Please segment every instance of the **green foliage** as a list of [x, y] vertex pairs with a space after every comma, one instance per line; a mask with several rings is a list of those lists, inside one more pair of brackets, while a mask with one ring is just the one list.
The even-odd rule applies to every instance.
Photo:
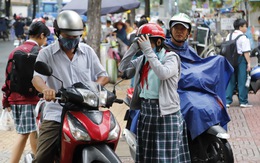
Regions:
[[255, 12], [260, 10], [260, 1], [255, 2], [257, 1], [252, 2], [254, 1], [250, 1], [249, 3], [252, 9], [251, 12]]
[[179, 9], [179, 12], [186, 13], [190, 10], [191, 10], [191, 8], [192, 4], [190, 0], [182, 0], [178, 2], [180, 3], [178, 5]]

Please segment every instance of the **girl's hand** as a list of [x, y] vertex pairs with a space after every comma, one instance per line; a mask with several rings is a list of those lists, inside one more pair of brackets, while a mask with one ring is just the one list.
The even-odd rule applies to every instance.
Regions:
[[149, 37], [146, 33], [145, 37], [144, 35], [141, 35], [137, 41], [139, 45], [139, 46], [143, 53], [145, 53], [145, 51], [152, 48], [151, 45], [149, 38]]

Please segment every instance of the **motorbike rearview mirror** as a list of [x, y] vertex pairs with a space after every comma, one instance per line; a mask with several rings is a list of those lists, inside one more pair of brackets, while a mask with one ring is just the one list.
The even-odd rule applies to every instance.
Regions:
[[136, 72], [135, 67], [130, 67], [126, 69], [123, 73], [121, 77], [123, 79], [130, 79], [134, 77], [135, 73]]
[[50, 66], [43, 62], [39, 61], [37, 61], [34, 66], [34, 70], [39, 73], [46, 76], [51, 76], [53, 72], [52, 68]]
[[51, 76], [60, 81], [62, 85], [61, 87], [63, 88], [63, 83], [60, 79], [53, 75], [52, 76], [53, 71], [51, 67], [47, 64], [43, 62], [39, 61], [37, 61], [34, 66], [34, 70], [38, 73], [46, 76]]
[[136, 70], [135, 71], [135, 67], [130, 67], [126, 69], [123, 73], [121, 77], [122, 79], [114, 84], [113, 91], [114, 94], [116, 95], [115, 87], [124, 80], [133, 78], [135, 74]]

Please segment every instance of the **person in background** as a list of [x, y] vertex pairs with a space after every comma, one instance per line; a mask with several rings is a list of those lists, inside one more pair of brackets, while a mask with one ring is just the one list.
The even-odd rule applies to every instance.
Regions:
[[124, 24], [121, 20], [115, 23], [114, 24], [114, 28], [116, 28], [116, 31], [112, 33], [116, 35], [117, 40], [119, 47], [119, 55], [122, 57], [124, 55], [128, 48], [130, 44], [129, 40], [127, 38], [126, 27], [125, 22]]
[[[84, 43], [80, 43], [80, 37], [83, 32], [83, 22], [79, 14], [71, 10], [65, 10], [60, 12], [54, 22], [55, 33], [58, 39], [59, 40], [41, 50], [36, 60], [37, 61], [41, 61], [52, 67], [54, 75], [62, 81], [65, 88], [66, 88], [77, 82], [82, 82], [83, 84], [90, 81], [94, 81], [102, 85], [109, 83], [109, 78], [99, 59], [93, 49], [88, 45]], [[43, 121], [41, 125], [38, 141], [37, 150], [33, 163], [44, 163], [48, 162], [53, 163], [55, 155], [58, 151], [58, 139], [60, 130], [62, 107], [59, 103], [55, 102], [55, 94], [60, 87], [61, 82], [55, 79], [55, 78], [42, 75], [34, 71], [34, 76], [32, 82], [36, 89], [41, 93], [43, 93], [43, 97], [47, 102], [43, 117]]]
[[142, 15], [140, 18], [140, 20], [147, 20], [147, 22], [149, 22], [149, 18], [145, 15]]
[[[3, 93], [4, 91], [3, 98], [3, 104], [2, 102], [3, 107], [7, 109], [12, 111], [14, 119], [16, 131], [18, 135], [13, 147], [10, 163], [18, 163], [24, 150], [26, 142], [29, 137], [32, 153], [36, 154], [37, 137], [36, 128], [36, 121], [35, 117], [34, 112], [35, 107], [39, 99], [37, 95], [33, 96], [28, 96], [22, 95], [16, 92], [11, 92], [10, 87], [10, 79], [8, 79], [8, 75], [11, 71], [12, 66], [9, 64], [7, 68], [6, 81], [2, 89]], [[30, 25], [29, 30], [29, 39], [21, 45], [13, 50], [9, 56], [9, 60], [12, 59], [15, 51], [20, 50], [29, 53], [34, 46], [41, 46], [45, 43], [50, 32], [48, 28], [44, 23], [40, 22], [35, 22]]]
[[128, 18], [125, 22], [126, 27], [126, 31], [127, 35], [131, 33], [133, 31], [133, 27], [131, 27], [131, 23], [129, 19]]
[[167, 30], [165, 26], [163, 21], [161, 19], [157, 19], [157, 24], [161, 26], [166, 36], [167, 33]]
[[112, 34], [114, 30], [114, 27], [110, 24], [112, 23], [110, 19], [107, 19], [106, 22], [106, 27], [103, 29], [102, 34], [102, 40], [101, 38], [102, 42], [107, 42], [107, 39], [106, 41], [107, 37], [112, 36]]
[[[178, 81], [180, 77], [180, 59], [175, 52], [167, 52], [163, 47], [163, 42], [165, 38], [165, 35], [162, 28], [158, 24], [152, 23], [148, 23], [140, 26], [137, 33], [139, 36], [138, 40], [132, 44], [121, 61], [119, 69], [121, 72], [130, 67], [134, 67], [136, 72], [135, 75], [135, 83], [133, 96], [130, 105], [130, 109], [140, 109], [140, 113], [138, 121], [137, 134], [137, 140], [136, 163], [150, 163], [152, 162], [175, 163], [179, 162], [184, 163], [190, 163], [190, 158], [187, 135], [187, 130], [185, 122], [180, 111], [180, 100], [177, 91], [178, 85]], [[133, 60], [131, 60], [138, 50], [143, 51], [143, 55]]]
[[115, 32], [117, 37], [118, 38], [125, 44], [128, 46], [129, 44], [129, 42], [127, 38], [126, 28], [126, 24], [124, 23], [120, 20], [121, 21], [119, 21], [115, 23], [114, 23], [113, 27], [117, 29]]
[[85, 23], [83, 21], [83, 33], [81, 37], [81, 42], [86, 43], [87, 43], [87, 28]]
[[[238, 59], [239, 65], [235, 69], [234, 73], [232, 75], [227, 88], [226, 91], [226, 105], [228, 108], [233, 101], [232, 97], [233, 97], [234, 92], [235, 88], [237, 87], [238, 91], [238, 95], [240, 106], [241, 108], [245, 108], [252, 107], [252, 105], [248, 104], [248, 89], [245, 85], [247, 79], [247, 75], [251, 70], [250, 52], [251, 50], [250, 46], [250, 42], [246, 35], [244, 35], [239, 38], [236, 43], [237, 45], [237, 53], [239, 54]], [[238, 19], [234, 21], [233, 25], [235, 30], [232, 34], [232, 38], [230, 39], [234, 40], [237, 36], [241, 34], [245, 34], [247, 30], [247, 24], [246, 20], [242, 19]], [[231, 33], [227, 35], [226, 40], [227, 42]]]
[[14, 27], [15, 35], [18, 40], [25, 39], [24, 32], [25, 28], [27, 28], [27, 27], [24, 22], [21, 21], [21, 17], [20, 16], [16, 16], [16, 17], [15, 21], [16, 20], [13, 25]]

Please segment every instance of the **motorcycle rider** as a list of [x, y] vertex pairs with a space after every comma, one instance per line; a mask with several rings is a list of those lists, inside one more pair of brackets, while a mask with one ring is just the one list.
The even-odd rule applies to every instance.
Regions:
[[[192, 139], [199, 135], [209, 128], [213, 124], [221, 124], [222, 127], [227, 124], [230, 120], [225, 107], [226, 106], [225, 91], [229, 78], [232, 74], [233, 70], [224, 57], [220, 56], [209, 57], [204, 59], [198, 56], [197, 52], [189, 45], [187, 40], [191, 31], [192, 26], [190, 17], [182, 12], [172, 17], [169, 23], [171, 38], [165, 40], [164, 47], [169, 51], [173, 51], [177, 53], [181, 60], [181, 70], [182, 68], [181, 78], [178, 84], [178, 92], [180, 96], [182, 112], [186, 121]], [[214, 113], [211, 114], [209, 119], [205, 118], [210, 116], [207, 112]], [[196, 125], [192, 122], [197, 121]], [[196, 115], [191, 118], [190, 115]], [[200, 99], [203, 98], [203, 103]]]
[[[137, 149], [135, 162], [139, 163], [162, 162], [190, 162], [190, 158], [188, 144], [186, 126], [185, 122], [180, 111], [179, 98], [177, 91], [177, 85], [180, 75], [180, 58], [173, 52], [167, 52], [163, 47], [163, 41], [165, 38], [165, 34], [162, 28], [158, 24], [152, 23], [147, 23], [140, 27], [137, 32], [139, 36], [138, 40], [133, 43], [128, 50], [121, 61], [119, 71], [123, 71], [129, 67], [135, 67], [136, 70], [134, 86], [134, 93], [131, 101], [130, 108], [136, 109], [140, 109], [140, 113], [137, 130]], [[132, 60], [132, 58], [140, 49], [144, 55]]]
[[[75, 11], [67, 10], [59, 13], [54, 23], [54, 28], [58, 41], [41, 50], [36, 61], [41, 61], [46, 63], [52, 67], [53, 71], [53, 75], [62, 80], [65, 88], [68, 87], [77, 82], [85, 83], [89, 81], [94, 81], [102, 85], [108, 84], [109, 80], [108, 76], [105, 70], [102, 66], [96, 54], [92, 48], [86, 44], [80, 43], [80, 37], [83, 32], [83, 22], [80, 16]], [[43, 98], [47, 101], [46, 108], [44, 111], [44, 119], [41, 125], [36, 155], [33, 162], [37, 163], [49, 162], [54, 162], [55, 155], [58, 151], [58, 140], [60, 127], [62, 107], [58, 103], [54, 101], [55, 97], [55, 94], [61, 86], [62, 83], [51, 77], [44, 76], [35, 72], [32, 82], [36, 89], [43, 94]]]

